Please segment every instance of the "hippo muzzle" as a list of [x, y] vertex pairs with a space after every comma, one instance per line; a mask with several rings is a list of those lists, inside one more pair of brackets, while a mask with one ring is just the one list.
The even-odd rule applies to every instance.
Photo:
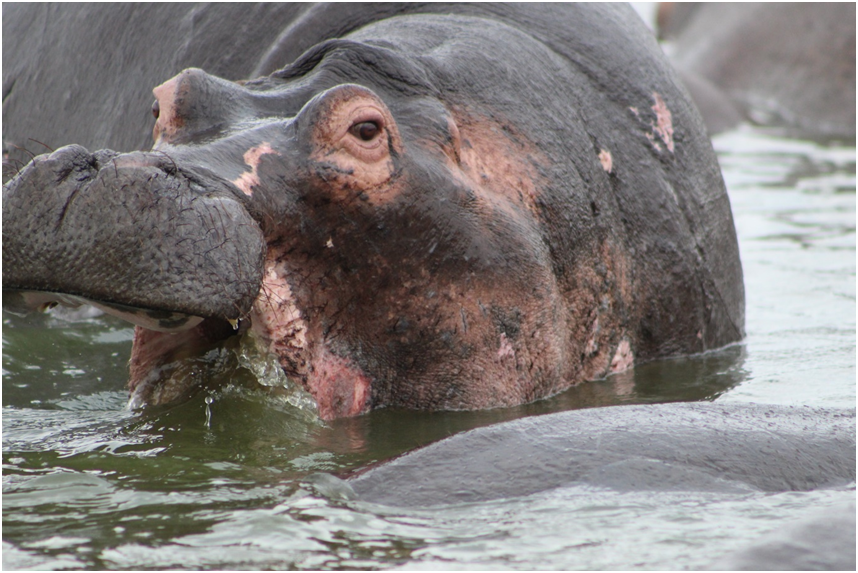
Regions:
[[[92, 153], [74, 144], [33, 160], [3, 190], [3, 290], [20, 292], [26, 307], [46, 308], [58, 303], [71, 306], [87, 303], [137, 325], [132, 360], [131, 387], [149, 393], [155, 386], [153, 378], [180, 357], [196, 352], [230, 336], [237, 328], [239, 319], [248, 315], [261, 287], [265, 246], [260, 228], [242, 205], [242, 195], [231, 184], [204, 170], [181, 168], [161, 152], [120, 154], [104, 150]], [[136, 403], [152, 402], [150, 396], [137, 397]], [[174, 399], [182, 392], [167, 393]]]
[[118, 154], [108, 150], [90, 153], [78, 146], [70, 146], [37, 158], [3, 189], [3, 288], [26, 291], [53, 292], [79, 296], [106, 307], [141, 309], [138, 320], [145, 326], [166, 331], [191, 326], [189, 317], [235, 320], [247, 313], [260, 288], [265, 247], [261, 231], [242, 205], [241, 196], [232, 186], [210, 173], [179, 168], [165, 154], [149, 153]]

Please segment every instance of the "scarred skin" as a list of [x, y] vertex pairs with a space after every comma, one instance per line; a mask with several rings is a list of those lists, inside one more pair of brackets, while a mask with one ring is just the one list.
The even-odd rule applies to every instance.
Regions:
[[[406, 15], [382, 19], [336, 40], [321, 42], [278, 73], [236, 84], [191, 68], [155, 88], [153, 151], [126, 155], [67, 147], [35, 160], [4, 188], [3, 289], [67, 293], [115, 307], [141, 309], [131, 356], [129, 385], [134, 405], [165, 403], [188, 394], [196, 380], [170, 376], [175, 364], [237, 333], [226, 320], [241, 319], [239, 333], [252, 332], [277, 358], [284, 371], [313, 395], [323, 418], [354, 416], [384, 406], [426, 409], [474, 409], [522, 404], [656, 357], [714, 349], [742, 338], [744, 317], [742, 278], [730, 209], [717, 164], [700, 119], [643, 25], [623, 6], [504, 7], [510, 14]], [[153, 324], [155, 310], [204, 318], [178, 326]], [[98, 204], [108, 197], [119, 204], [108, 224], [99, 224]], [[128, 188], [143, 206], [122, 209]], [[32, 202], [41, 203], [43, 215], [33, 216]]]

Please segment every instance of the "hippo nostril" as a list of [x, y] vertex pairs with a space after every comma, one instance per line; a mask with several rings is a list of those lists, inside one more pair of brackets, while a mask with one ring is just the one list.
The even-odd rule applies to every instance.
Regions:
[[156, 99], [152, 105], [152, 111], [153, 115], [156, 120], [159, 119], [160, 111], [160, 105], [158, 100]]

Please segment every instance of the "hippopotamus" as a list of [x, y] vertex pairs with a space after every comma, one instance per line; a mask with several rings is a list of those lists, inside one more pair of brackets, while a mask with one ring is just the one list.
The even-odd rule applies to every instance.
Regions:
[[[123, 152], [68, 145], [34, 158], [3, 187], [3, 289], [24, 292], [32, 306], [88, 303], [135, 323], [129, 385], [132, 406], [163, 404], [186, 396], [206, 377], [204, 360], [188, 377], [179, 366], [238, 336], [254, 337], [289, 377], [314, 397], [321, 418], [354, 416], [382, 406], [421, 409], [480, 409], [523, 404], [656, 358], [716, 349], [742, 339], [745, 319], [742, 271], [730, 206], [716, 158], [699, 114], [645, 24], [625, 5], [439, 5], [313, 6], [289, 14], [249, 74], [253, 79], [233, 81], [191, 67], [153, 87], [151, 150]], [[85, 21], [87, 36], [98, 36], [92, 21]], [[208, 49], [228, 51], [233, 45], [222, 42]], [[109, 127], [121, 133], [124, 117]], [[253, 78], [273, 63], [276, 71]]]
[[672, 404], [618, 406], [570, 411], [524, 418], [460, 433], [350, 477], [346, 483], [356, 499], [400, 507], [423, 507], [517, 497], [562, 487], [586, 485], [621, 491], [673, 491], [738, 493], [800, 491], [847, 486], [855, 480], [855, 410], [730, 403], [676, 403]]
[[786, 129], [801, 137], [854, 139], [856, 123], [856, 15], [854, 3], [663, 3], [659, 6], [658, 19], [659, 36], [670, 42], [669, 53], [700, 110], [711, 133], [723, 131], [745, 120]]
[[626, 493], [640, 492], [715, 495], [744, 499], [784, 492], [803, 492], [820, 489], [839, 490], [835, 495], [852, 499], [780, 525], [774, 532], [747, 540], [747, 546], [727, 554], [710, 566], [715, 570], [854, 570], [856, 561], [854, 483], [856, 472], [855, 410], [715, 402], [617, 406], [563, 412], [515, 420], [460, 433], [377, 466], [361, 470], [344, 480], [325, 474], [311, 475], [305, 480], [309, 489], [329, 498], [407, 508], [447, 506], [546, 494], [565, 488]]

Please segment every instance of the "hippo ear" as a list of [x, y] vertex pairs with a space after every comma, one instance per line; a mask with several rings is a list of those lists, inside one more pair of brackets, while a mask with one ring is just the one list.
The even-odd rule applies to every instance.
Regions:
[[352, 84], [344, 84], [325, 91], [306, 104], [296, 118], [299, 136], [310, 145], [310, 160], [333, 166], [339, 174], [348, 173], [348, 185], [366, 190], [377, 187], [390, 179], [394, 172], [397, 161], [404, 151], [400, 133], [391, 113], [380, 97], [367, 88]]
[[235, 83], [209, 74], [200, 69], [188, 68], [152, 90], [156, 99], [151, 110], [156, 120], [153, 129], [153, 138], [156, 149], [160, 144], [171, 144], [190, 142], [198, 133], [210, 137], [213, 129], [221, 125], [227, 124], [246, 113], [252, 112], [245, 110], [246, 90]]

